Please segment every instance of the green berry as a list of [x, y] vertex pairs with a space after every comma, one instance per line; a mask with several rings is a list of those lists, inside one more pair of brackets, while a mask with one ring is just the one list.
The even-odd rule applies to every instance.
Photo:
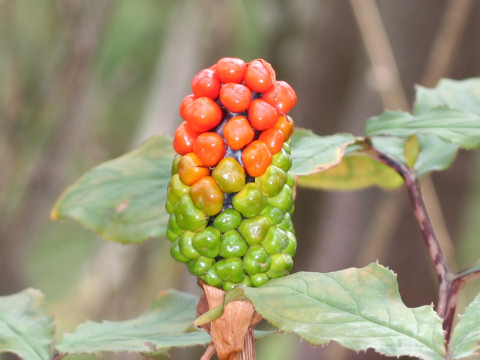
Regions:
[[221, 239], [221, 234], [219, 230], [212, 226], [208, 226], [195, 234], [192, 240], [192, 244], [196, 251], [200, 254], [209, 258], [214, 258], [218, 256], [220, 247]]
[[225, 258], [242, 257], [246, 253], [248, 246], [247, 244], [240, 234], [235, 230], [231, 230], [223, 234], [220, 247], [219, 254], [221, 257]]
[[295, 176], [289, 172], [287, 174], [287, 178], [286, 183], [292, 190], [294, 189], [296, 180], [295, 181]]
[[180, 179], [179, 175], [177, 174], [173, 176], [168, 185], [167, 192], [167, 199], [175, 206], [180, 199], [185, 195], [189, 195], [191, 187], [184, 184]]
[[188, 261], [187, 266], [188, 269], [191, 274], [196, 276], [199, 277], [203, 275], [210, 269], [214, 262], [214, 260], [210, 258], [208, 258], [204, 256], [199, 256], [196, 260], [192, 260]]
[[176, 260], [180, 262], [187, 263], [190, 259], [184, 256], [181, 252], [179, 246], [179, 238], [177, 238], [177, 239], [173, 244], [170, 250], [170, 253], [172, 257]]
[[279, 194], [273, 197], [268, 197], [268, 201], [270, 204], [275, 206], [282, 210], [284, 213], [289, 212], [292, 210], [293, 202], [293, 194], [292, 190], [288, 185], [284, 185]]
[[275, 254], [283, 251], [288, 245], [288, 240], [287, 233], [283, 230], [275, 226], [271, 226], [268, 231], [264, 239], [261, 244], [269, 254]]
[[213, 178], [214, 178], [223, 192], [230, 193], [238, 192], [245, 186], [246, 176], [245, 171], [243, 167], [234, 158], [228, 157], [221, 160], [220, 161], [215, 168], [212, 173]]
[[274, 196], [279, 194], [286, 182], [287, 178], [286, 172], [276, 166], [272, 165], [267, 168], [265, 173], [261, 176], [256, 178], [255, 182], [260, 185], [260, 187], [264, 193], [268, 196]]
[[167, 200], [165, 204], [165, 208], [166, 210], [169, 214], [173, 214], [174, 212], [175, 207], [171, 202]]
[[268, 231], [270, 224], [267, 216], [260, 215], [254, 218], [243, 220], [239, 227], [239, 231], [240, 233], [247, 243], [250, 246], [259, 244], [263, 239]]
[[233, 199], [232, 202], [234, 209], [240, 212], [244, 217], [248, 218], [252, 218], [260, 213], [267, 203], [267, 198], [263, 194], [258, 184], [254, 183], [248, 183], [243, 187], [241, 191], [236, 194]]
[[250, 275], [250, 277], [252, 284], [254, 287], [258, 287], [264, 284], [270, 280], [270, 278], [264, 273], [257, 273], [259, 274]]
[[216, 270], [216, 266], [213, 266], [201, 277], [203, 281], [204, 281], [209, 285], [211, 286], [218, 287], [222, 285], [223, 281], [218, 274]]
[[262, 209], [261, 215], [265, 215], [268, 219], [269, 220], [271, 225], [276, 225], [280, 223], [284, 218], [284, 213], [278, 208], [277, 207], [270, 204], [267, 204], [263, 210]]
[[177, 154], [176, 154], [172, 162], [171, 175], [173, 176], [177, 174], [178, 174], [178, 169], [179, 163], [182, 157], [181, 155]]
[[182, 229], [196, 232], [206, 227], [208, 222], [209, 217], [203, 212], [195, 207], [192, 200], [189, 196], [183, 196], [179, 201], [175, 207], [175, 211], [174, 211], [176, 218], [178, 224]]
[[274, 155], [272, 159], [272, 165], [276, 166], [280, 168], [285, 171], [289, 171], [292, 165], [292, 161], [289, 154], [288, 154], [286, 150], [282, 148], [282, 150]]
[[288, 275], [291, 270], [293, 266], [293, 261], [291, 256], [283, 253], [278, 253], [280, 254], [275, 254], [271, 256], [271, 263], [270, 268], [267, 272], [267, 275], [271, 278], [276, 278]]
[[242, 265], [242, 260], [239, 258], [231, 258], [225, 259], [220, 260], [215, 264], [216, 270], [220, 278], [225, 281], [229, 281], [235, 283], [241, 282], [245, 275]]
[[192, 243], [195, 233], [188, 231], [186, 231], [180, 235], [178, 241], [179, 249], [182, 255], [187, 258], [190, 259], [195, 259], [199, 258], [200, 254], [193, 246], [193, 243]]
[[293, 223], [292, 222], [290, 212], [289, 214], [288, 212], [284, 214], [284, 218], [283, 219], [277, 226], [283, 230], [288, 231], [294, 233]]
[[254, 245], [249, 248], [243, 259], [243, 266], [247, 274], [252, 275], [260, 273], [265, 273], [270, 269], [271, 263], [271, 258], [263, 246], [259, 245]]
[[286, 248], [281, 251], [286, 254], [291, 256], [293, 258], [296, 252], [297, 242], [295, 235], [292, 232], [288, 231], [285, 233], [287, 234], [288, 244]]
[[233, 209], [226, 209], [216, 216], [214, 222], [215, 227], [222, 232], [227, 232], [227, 231], [236, 229], [240, 224], [242, 220], [241, 214], [237, 211]]

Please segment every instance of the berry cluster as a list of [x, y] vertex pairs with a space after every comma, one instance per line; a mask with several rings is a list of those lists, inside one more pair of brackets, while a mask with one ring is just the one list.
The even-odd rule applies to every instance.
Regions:
[[172, 243], [171, 254], [176, 260], [186, 263], [190, 273], [201, 278], [209, 285], [229, 289], [239, 283], [250, 286], [260, 286], [272, 278], [280, 277], [289, 273], [293, 265], [292, 259], [296, 249], [296, 240], [292, 223], [294, 177], [289, 172], [291, 165], [289, 139], [294, 127], [293, 121], [287, 114], [296, 103], [296, 94], [288, 83], [275, 80], [275, 72], [268, 62], [258, 59], [247, 63], [237, 58], [223, 58], [210, 68], [201, 70], [192, 80], [192, 93], [184, 98], [180, 107], [180, 114], [184, 120], [176, 130], [173, 144], [177, 154], [172, 165], [172, 178], [169, 184], [166, 208], [170, 215], [167, 236]]

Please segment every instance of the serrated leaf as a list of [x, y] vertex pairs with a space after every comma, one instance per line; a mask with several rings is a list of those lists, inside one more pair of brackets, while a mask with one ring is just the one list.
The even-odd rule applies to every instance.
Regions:
[[455, 158], [458, 151], [458, 146], [452, 143], [446, 142], [434, 135], [419, 134], [417, 137], [420, 151], [419, 151], [417, 159], [414, 165], [414, 168], [418, 177], [422, 176], [429, 172], [443, 170], [447, 169], [452, 163]]
[[432, 134], [437, 136], [448, 142], [452, 142], [466, 149], [471, 149], [480, 145], [480, 116], [476, 115], [465, 110], [448, 108], [449, 107], [436, 107], [417, 115], [412, 115], [408, 113], [399, 111], [395, 112], [384, 112], [382, 115], [368, 119], [366, 126], [365, 132], [367, 136], [378, 135], [384, 135], [401, 137], [406, 138], [418, 134]]
[[421, 86], [417, 86], [416, 101], [414, 109], [414, 114], [421, 114], [426, 112], [430, 109], [438, 106], [445, 105], [451, 108], [455, 108], [464, 110], [480, 116], [480, 78], [470, 78], [472, 79], [460, 80], [442, 79], [435, 88], [430, 89]]
[[171, 138], [163, 136], [155, 136], [137, 149], [118, 158], [99, 165], [91, 170], [65, 191], [53, 208], [51, 215], [53, 219], [60, 219], [71, 218], [94, 230], [108, 240], [124, 243], [139, 243], [150, 237], [157, 237], [164, 236], [168, 219], [164, 206], [166, 199], [166, 189], [171, 176], [171, 165], [174, 154]]
[[441, 320], [430, 306], [411, 308], [406, 307], [401, 300], [396, 277], [394, 273], [378, 264], [372, 264], [362, 269], [353, 268], [324, 274], [303, 272], [272, 280], [260, 288], [245, 288], [245, 293], [260, 314], [276, 327], [285, 332], [294, 332], [310, 343], [320, 345], [335, 341], [347, 348], [357, 351], [373, 348], [379, 353], [389, 356], [412, 356], [427, 360], [445, 360], [445, 351]]
[[292, 174], [297, 175], [306, 175], [325, 170], [338, 164], [343, 156], [347, 146], [355, 141], [355, 137], [350, 134], [337, 134], [330, 136], [321, 136], [315, 135], [312, 131], [303, 129], [296, 129], [291, 138], [291, 155], [293, 164], [291, 170]]
[[311, 175], [301, 176], [297, 177], [297, 184], [303, 187], [315, 189], [334, 190], [356, 190], [366, 188], [372, 186], [378, 186], [385, 189], [393, 189], [397, 188], [403, 184], [403, 179], [394, 170], [372, 158], [361, 154], [354, 154], [344, 156], [339, 164], [325, 171]]
[[90, 321], [78, 326], [73, 333], [66, 334], [62, 342], [57, 348], [61, 353], [76, 354], [97, 354], [105, 351], [112, 352], [120, 352], [125, 351], [152, 354], [167, 350], [172, 347], [183, 347], [207, 344], [212, 340], [206, 331], [193, 329], [192, 324], [196, 316], [196, 308], [198, 297], [173, 290], [161, 292], [150, 308], [137, 318], [123, 321], [106, 321], [99, 323]]
[[480, 295], [479, 293], [467, 308], [453, 331], [449, 347], [452, 359], [460, 359], [480, 354]]
[[17, 354], [21, 359], [36, 360], [46, 360], [52, 358], [52, 346], [54, 339], [54, 322], [52, 317], [46, 315], [43, 311], [44, 296], [40, 291], [32, 289], [27, 289], [19, 293], [7, 296], [0, 297], [0, 353], [5, 352], [11, 352]]

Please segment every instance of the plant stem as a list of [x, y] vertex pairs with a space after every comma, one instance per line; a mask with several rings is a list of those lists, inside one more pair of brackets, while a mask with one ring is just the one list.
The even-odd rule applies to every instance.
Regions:
[[444, 254], [441, 248], [425, 206], [422, 196], [420, 187], [414, 171], [404, 164], [390, 156], [380, 152], [371, 145], [369, 139], [366, 139], [369, 154], [381, 162], [395, 170], [405, 181], [411, 203], [425, 243], [439, 280], [439, 292], [437, 308], [437, 312], [444, 320], [444, 329], [451, 327], [451, 323], [447, 323], [446, 314], [451, 312], [450, 307], [451, 303], [452, 291], [458, 293], [458, 289], [452, 289], [452, 274], [449, 268]]

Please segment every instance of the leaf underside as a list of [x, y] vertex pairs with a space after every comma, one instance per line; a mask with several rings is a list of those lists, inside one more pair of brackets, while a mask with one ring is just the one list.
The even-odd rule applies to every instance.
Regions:
[[461, 359], [476, 355], [478, 356], [480, 352], [480, 294], [477, 295], [471, 304], [467, 308], [454, 329], [452, 335], [449, 347], [451, 353], [452, 359]]
[[16, 353], [21, 359], [36, 360], [47, 360], [51, 358], [52, 354], [52, 346], [54, 339], [54, 322], [52, 317], [45, 315], [42, 309], [44, 300], [44, 296], [40, 291], [32, 289], [27, 289], [19, 293], [7, 296], [0, 297], [0, 353], [7, 352]]
[[398, 284], [394, 273], [378, 264], [372, 264], [362, 269], [353, 268], [325, 274], [302, 272], [273, 280], [259, 288], [245, 288], [245, 293], [260, 314], [276, 327], [285, 332], [295, 332], [303, 339], [315, 345], [322, 345], [334, 340], [343, 346], [356, 351], [366, 350], [372, 348], [382, 354], [389, 356], [415, 356], [421, 359], [430, 360], [445, 359], [444, 341], [440, 319], [430, 305], [416, 308], [408, 308], [402, 303], [398, 290]]

